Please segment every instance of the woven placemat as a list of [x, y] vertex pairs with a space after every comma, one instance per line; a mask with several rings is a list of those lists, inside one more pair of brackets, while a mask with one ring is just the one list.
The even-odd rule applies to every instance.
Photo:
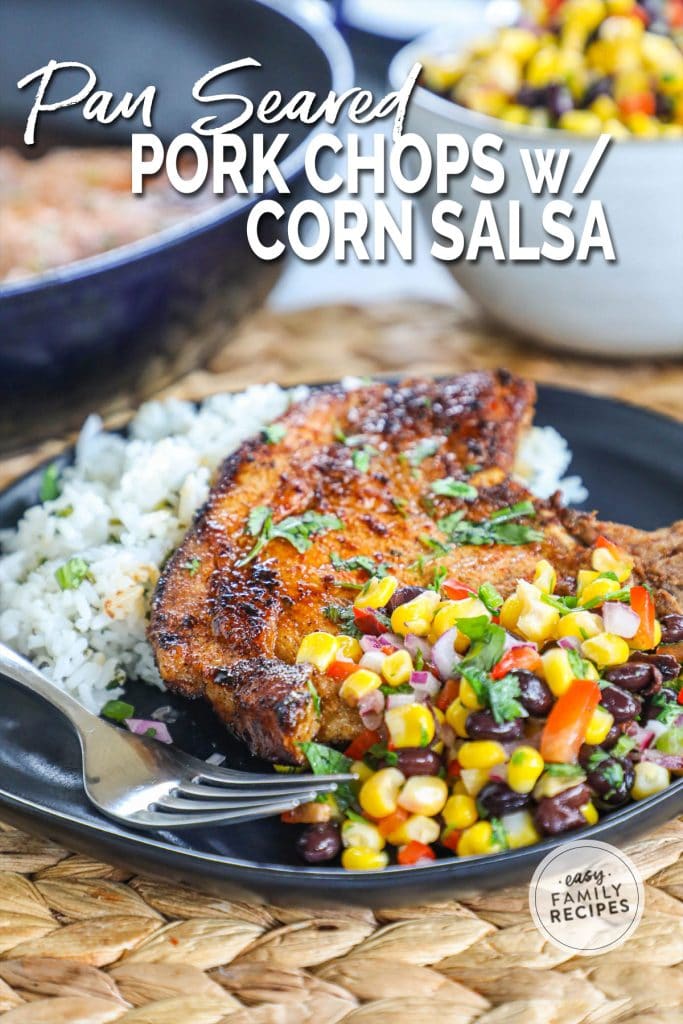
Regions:
[[[683, 1024], [683, 818], [626, 847], [646, 881], [646, 911], [636, 934], [624, 945], [598, 958], [569, 958], [544, 941], [530, 920], [526, 887], [505, 888], [455, 901], [376, 912], [357, 908], [321, 910], [235, 903], [156, 879], [136, 876], [0, 824], [0, 1013], [9, 1024], [219, 1024], [436, 1024]], [[620, 364], [557, 356], [503, 337], [464, 301], [456, 308], [406, 302], [369, 308], [335, 306], [285, 314], [263, 311], [247, 322], [206, 370], [194, 372], [162, 393], [193, 399], [273, 378], [284, 384], [337, 378], [345, 374], [450, 372], [500, 364], [541, 381], [612, 395], [683, 418], [683, 362]], [[60, 449], [65, 439], [56, 439], [0, 463], [0, 486]], [[136, 395], [115, 398], [104, 412], [108, 423], [121, 423], [136, 405]]]

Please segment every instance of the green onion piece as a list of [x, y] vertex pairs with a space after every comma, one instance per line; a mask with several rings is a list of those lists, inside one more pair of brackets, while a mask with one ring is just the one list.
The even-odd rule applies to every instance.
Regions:
[[133, 705], [121, 700], [109, 700], [102, 708], [100, 714], [107, 719], [118, 722], [122, 722], [135, 716], [135, 709]]

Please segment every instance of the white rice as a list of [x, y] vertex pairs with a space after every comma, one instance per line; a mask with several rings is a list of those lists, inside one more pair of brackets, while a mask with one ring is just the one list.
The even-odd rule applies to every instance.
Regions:
[[[243, 393], [210, 397], [199, 407], [174, 399], [144, 404], [130, 425], [128, 439], [103, 431], [99, 417], [91, 416], [84, 425], [76, 447], [75, 464], [60, 475], [60, 497], [28, 509], [15, 530], [3, 531], [0, 564], [0, 640], [26, 655], [58, 685], [94, 711], [121, 692], [121, 682], [128, 676], [162, 687], [145, 634], [150, 597], [163, 562], [181, 540], [197, 508], [206, 500], [213, 471], [244, 439], [256, 433], [306, 393], [305, 387], [288, 392], [273, 384], [249, 388]], [[578, 476], [560, 480], [572, 457], [564, 438], [551, 428], [534, 428], [524, 443], [518, 469], [540, 496], [547, 496], [561, 485], [567, 501], [581, 500], [587, 495]], [[75, 556], [87, 563], [89, 574], [76, 589], [61, 590], [54, 572]]]

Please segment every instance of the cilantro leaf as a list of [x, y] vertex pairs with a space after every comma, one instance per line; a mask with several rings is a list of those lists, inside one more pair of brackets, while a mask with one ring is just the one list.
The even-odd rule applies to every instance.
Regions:
[[188, 572], [190, 576], [195, 576], [199, 569], [201, 565], [201, 559], [195, 556], [182, 564], [181, 568]]
[[307, 682], [307, 687], [312, 698], [313, 707], [316, 715], [320, 715], [321, 709], [321, 700], [318, 692], [313, 682], [309, 679]]
[[90, 582], [94, 582], [94, 578], [86, 561], [80, 557], [76, 556], [71, 558], [61, 566], [56, 569], [54, 574], [61, 591], [78, 589], [82, 583], [86, 579]]
[[440, 520], [438, 524], [440, 529], [445, 532], [451, 541], [457, 544], [467, 544], [477, 546], [499, 544], [517, 546], [543, 539], [543, 533], [530, 526], [512, 521], [521, 518], [535, 516], [535, 509], [531, 501], [521, 501], [512, 506], [498, 510], [489, 519], [476, 522], [465, 519], [462, 510]]
[[287, 431], [284, 425], [277, 423], [272, 423], [274, 424], [267, 425], [261, 430], [264, 438], [268, 444], [275, 444], [282, 440], [286, 435]]
[[487, 703], [497, 724], [502, 724], [521, 717], [528, 717], [528, 713], [518, 699], [521, 695], [520, 690], [519, 679], [514, 674], [507, 674], [501, 679], [497, 680], [489, 679], [486, 689]]
[[447, 567], [440, 565], [434, 568], [432, 583], [430, 584], [429, 589], [439, 593], [442, 585], [448, 574]]
[[370, 747], [367, 754], [374, 763], [384, 762], [388, 766], [393, 767], [398, 764], [398, 754], [393, 751], [389, 751], [386, 746], [380, 743], [376, 743]]
[[577, 779], [585, 774], [582, 767], [578, 764], [558, 763], [550, 763], [545, 765], [545, 772], [551, 776], [555, 777], [568, 779], [577, 778]]
[[410, 451], [405, 454], [406, 461], [414, 468], [419, 467], [426, 458], [435, 455], [442, 443], [440, 439], [434, 438], [424, 438], [418, 442]]
[[610, 752], [613, 757], [620, 759], [625, 758], [636, 745], [636, 741], [631, 737], [623, 733], [612, 748]]
[[492, 827], [492, 834], [491, 838], [493, 843], [501, 846], [504, 850], [508, 849], [509, 845], [507, 833], [502, 821], [498, 818], [490, 818], [490, 822]]
[[478, 495], [478, 489], [472, 485], [466, 482], [457, 480], [451, 477], [447, 477], [433, 482], [430, 489], [435, 495], [448, 497], [459, 498], [468, 501], [472, 501], [476, 499]]
[[365, 473], [369, 470], [371, 458], [377, 454], [377, 450], [371, 446], [366, 444], [361, 448], [356, 448], [352, 453], [352, 463], [355, 469], [361, 473]]
[[590, 671], [589, 662], [580, 656], [578, 651], [570, 648], [567, 652], [569, 666], [575, 679], [584, 679], [588, 678], [588, 672]]
[[322, 774], [330, 774], [347, 773], [352, 763], [351, 759], [339, 751], [331, 747], [311, 741], [302, 741], [297, 744], [306, 757], [313, 773], [317, 775]]
[[244, 566], [254, 559], [271, 540], [278, 538], [288, 541], [300, 554], [311, 548], [311, 537], [320, 532], [343, 529], [343, 523], [337, 516], [319, 513], [312, 510], [307, 511], [301, 515], [287, 517], [276, 524], [273, 523], [271, 509], [266, 506], [256, 506], [251, 512], [247, 521], [246, 532], [257, 540], [249, 553], [237, 562], [237, 566]]
[[41, 478], [39, 493], [39, 498], [42, 503], [56, 499], [61, 494], [61, 488], [59, 480], [60, 474], [60, 470], [57, 463], [51, 463], [44, 471]]
[[335, 553], [330, 554], [330, 561], [334, 568], [338, 570], [361, 570], [376, 578], [384, 578], [388, 572], [388, 567], [382, 563], [377, 563], [371, 557], [362, 555], [356, 556], [346, 559], [342, 559]]
[[339, 627], [344, 634], [354, 637], [358, 639], [363, 635], [361, 631], [356, 625], [352, 606], [347, 606], [330, 604], [323, 608], [323, 613], [328, 620]]

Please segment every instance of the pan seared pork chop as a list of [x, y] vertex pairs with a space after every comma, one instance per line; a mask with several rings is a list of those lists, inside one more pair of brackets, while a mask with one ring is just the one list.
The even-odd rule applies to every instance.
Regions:
[[[344, 631], [331, 623], [331, 607], [350, 606], [355, 592], [342, 585], [363, 583], [368, 573], [332, 564], [363, 556], [389, 568], [404, 584], [429, 585], [436, 565], [473, 587], [488, 579], [506, 596], [520, 577], [530, 578], [538, 558], [547, 557], [561, 573], [573, 574], [587, 558], [595, 523], [590, 517], [564, 513], [555, 503], [536, 500], [511, 476], [520, 439], [531, 424], [535, 393], [532, 384], [502, 371], [471, 373], [449, 379], [378, 383], [350, 391], [335, 387], [317, 390], [279, 419], [279, 432], [247, 441], [224, 462], [208, 500], [182, 544], [166, 566], [155, 592], [149, 634], [162, 678], [171, 689], [208, 700], [220, 718], [260, 756], [273, 761], [302, 763], [301, 742], [315, 738], [325, 743], [347, 743], [362, 729], [359, 716], [337, 697], [338, 683], [308, 665], [294, 663], [301, 639], [313, 630]], [[466, 526], [459, 539], [468, 541], [467, 525], [489, 521], [491, 515], [523, 501], [532, 501], [535, 514], [515, 521], [532, 540], [526, 544], [449, 544], [437, 521], [460, 511]], [[475, 500], [434, 494], [432, 484], [449, 478], [475, 486]]]

